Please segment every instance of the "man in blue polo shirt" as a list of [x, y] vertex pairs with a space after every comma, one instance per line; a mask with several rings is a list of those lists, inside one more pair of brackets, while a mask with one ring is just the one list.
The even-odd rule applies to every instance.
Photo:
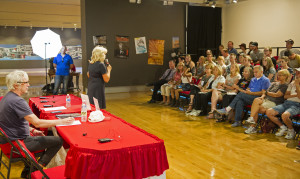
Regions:
[[74, 66], [72, 57], [70, 55], [66, 54], [67, 49], [65, 45], [61, 50], [61, 53], [57, 55], [58, 56], [54, 58], [53, 63], [54, 67], [56, 68], [56, 72], [54, 88], [53, 93], [55, 95], [57, 95], [59, 86], [60, 86], [61, 82], [63, 82], [63, 85], [62, 94], [67, 94], [67, 89], [69, 77], [70, 68], [73, 68]]
[[260, 96], [269, 88], [270, 84], [270, 80], [266, 77], [263, 74], [263, 67], [258, 65], [253, 68], [254, 74], [254, 78], [252, 78], [248, 87], [247, 90], [245, 90], [241, 89], [236, 86], [235, 85], [236, 89], [240, 91], [228, 107], [215, 111], [220, 114], [224, 114], [228, 115], [229, 112], [233, 109], [235, 109], [235, 121], [232, 125], [232, 127], [234, 127], [241, 126], [243, 109], [244, 109], [244, 106], [249, 105], [251, 105], [254, 99]]

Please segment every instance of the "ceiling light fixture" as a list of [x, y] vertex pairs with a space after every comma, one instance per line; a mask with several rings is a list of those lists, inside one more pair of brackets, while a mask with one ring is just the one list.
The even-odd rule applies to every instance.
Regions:
[[233, 3], [237, 3], [237, 0], [233, 0]]
[[62, 32], [64, 29], [62, 25], [61, 30]]
[[7, 28], [7, 24], [5, 24], [4, 28], [6, 29]]
[[30, 29], [32, 29], [32, 25], [30, 25]]
[[74, 24], [74, 31], [77, 31], [77, 24]]
[[16, 29], [17, 29], [17, 26], [13, 27]]
[[216, 3], [215, 0], [211, 6], [213, 8], [214, 8], [216, 7]]
[[170, 1], [167, 1], [168, 6], [169, 5], [173, 5], [173, 1], [172, 0], [168, 0]]
[[141, 4], [141, 0], [137, 0], [136, 4], [137, 2], [137, 4]]
[[163, 5], [168, 5], [168, 2], [165, 0], [164, 2], [163, 0]]

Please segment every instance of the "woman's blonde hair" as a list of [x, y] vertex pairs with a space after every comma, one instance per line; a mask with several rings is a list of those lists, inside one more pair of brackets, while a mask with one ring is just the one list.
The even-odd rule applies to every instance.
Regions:
[[93, 49], [91, 59], [89, 62], [92, 64], [98, 61], [103, 62], [105, 59], [107, 51], [107, 49], [102, 46], [97, 46]]
[[239, 74], [240, 70], [239, 69], [239, 65], [236, 63], [231, 65], [235, 66], [235, 72], [234, 70], [233, 74], [232, 74], [231, 70], [230, 73], [231, 75], [234, 75], [234, 76]]
[[224, 64], [225, 62], [225, 60], [223, 56], [219, 56], [217, 59], [218, 62], [219, 60], [223, 61]]
[[267, 61], [267, 65], [262, 67], [264, 67], [264, 70], [269, 70], [272, 66], [274, 69], [274, 65], [271, 58], [269, 57], [265, 57], [265, 58]]
[[177, 64], [176, 71], [179, 72], [181, 71], [178, 69], [178, 66], [182, 66], [183, 67], [183, 71], [185, 66], [183, 62], [181, 62]]
[[286, 69], [281, 69], [283, 70], [279, 70], [278, 73], [279, 74], [284, 75], [286, 77], [285, 81], [288, 82], [290, 75], [289, 71]]
[[221, 66], [217, 65], [213, 68], [218, 70], [218, 76], [219, 76], [223, 74], [223, 70]]
[[252, 78], [254, 75], [253, 69], [250, 67], [245, 67], [244, 70], [248, 70], [249, 74], [249, 79], [253, 79]]

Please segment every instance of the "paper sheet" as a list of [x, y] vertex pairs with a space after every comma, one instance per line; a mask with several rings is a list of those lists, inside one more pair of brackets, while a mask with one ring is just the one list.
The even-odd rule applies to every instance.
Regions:
[[44, 108], [42, 108], [43, 110], [48, 111], [60, 110], [64, 110], [67, 108], [64, 106], [60, 106], [58, 107]]
[[74, 120], [72, 124], [64, 125], [55, 125], [58, 126], [66, 126], [77, 125], [81, 125], [81, 122], [78, 120]]

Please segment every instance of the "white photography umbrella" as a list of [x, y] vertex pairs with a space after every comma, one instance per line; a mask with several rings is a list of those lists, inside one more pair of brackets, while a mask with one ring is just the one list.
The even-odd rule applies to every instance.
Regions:
[[48, 91], [47, 72], [47, 62], [46, 60], [47, 58], [56, 57], [57, 55], [60, 51], [62, 47], [61, 38], [60, 40], [60, 35], [57, 34], [49, 29], [45, 29], [47, 30], [43, 30], [37, 31], [31, 40], [32, 50], [33, 48], [33, 53], [45, 59], [46, 80], [46, 90]]

